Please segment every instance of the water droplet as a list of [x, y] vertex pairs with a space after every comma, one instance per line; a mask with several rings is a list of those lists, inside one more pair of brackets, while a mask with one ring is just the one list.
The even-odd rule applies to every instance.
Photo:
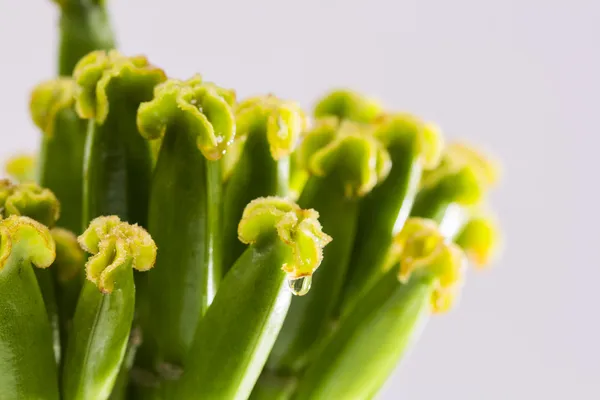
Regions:
[[312, 280], [312, 276], [304, 276], [306, 277], [294, 278], [287, 278], [287, 282], [289, 290], [295, 295], [299, 296], [303, 296], [307, 294], [311, 288]]

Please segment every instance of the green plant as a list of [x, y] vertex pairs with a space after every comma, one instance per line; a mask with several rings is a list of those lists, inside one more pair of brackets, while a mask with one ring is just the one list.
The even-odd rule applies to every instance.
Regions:
[[369, 399], [374, 397], [432, 314], [449, 310], [455, 304], [463, 283], [468, 258], [477, 266], [486, 266], [497, 251], [499, 235], [494, 219], [482, 208], [487, 193], [497, 180], [496, 166], [483, 154], [464, 144], [445, 144], [439, 128], [410, 114], [390, 112], [374, 100], [348, 90], [335, 90], [319, 100], [309, 118], [298, 104], [269, 95], [238, 101], [235, 92], [195, 76], [186, 81], [172, 79], [142, 56], [127, 57], [114, 50], [115, 43], [104, 1], [56, 0], [61, 10], [58, 78], [40, 84], [31, 94], [31, 117], [43, 134], [38, 157], [16, 156], [5, 168], [14, 181], [0, 180], [0, 399]]

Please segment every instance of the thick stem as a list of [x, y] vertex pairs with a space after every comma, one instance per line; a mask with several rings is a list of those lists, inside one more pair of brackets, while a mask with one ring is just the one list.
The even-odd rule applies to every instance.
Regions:
[[294, 399], [300, 400], [311, 399], [359, 399], [370, 398], [382, 385], [405, 353], [418, 337], [424, 324], [430, 315], [433, 286], [432, 281], [427, 279], [416, 279], [406, 284], [398, 282], [397, 271], [390, 271], [365, 295], [352, 311], [341, 320], [338, 329], [329, 339], [317, 357], [300, 380]]
[[228, 271], [246, 248], [238, 239], [237, 227], [245, 207], [251, 201], [257, 198], [278, 195], [284, 197], [288, 195], [289, 177], [289, 157], [285, 156], [277, 161], [273, 159], [266, 133], [263, 126], [260, 130], [250, 132], [239, 160], [227, 184], [224, 197], [223, 248], [223, 274]]
[[121, 365], [124, 359], [133, 319], [135, 299], [135, 287], [133, 281], [133, 273], [130, 259], [129, 266], [124, 266], [118, 275], [118, 284], [111, 293], [103, 293], [91, 281], [86, 281], [79, 300], [73, 322], [73, 331], [78, 333], [69, 338], [63, 376], [62, 398], [66, 400], [107, 399], [111, 392]]
[[221, 188], [220, 161], [208, 161], [198, 149], [194, 137], [177, 125], [172, 125], [167, 131], [161, 149], [154, 174], [149, 217], [149, 230], [160, 249], [154, 271], [148, 275], [148, 296], [150, 304], [148, 318], [149, 328], [146, 332], [154, 346], [154, 363], [181, 366], [189, 352], [191, 343], [199, 321], [206, 311], [216, 292], [217, 284], [221, 276], [221, 249], [219, 220]]
[[39, 161], [39, 181], [41, 186], [52, 190], [61, 203], [61, 214], [57, 225], [76, 233], [81, 232], [82, 226], [83, 162], [85, 143], [85, 122], [80, 119], [72, 108], [66, 108], [57, 113], [52, 135], [44, 135]]
[[152, 158], [148, 142], [138, 133], [136, 122], [136, 114], [139, 103], [111, 99], [110, 111], [105, 121], [99, 125], [94, 120], [90, 120], [86, 146], [85, 163], [84, 199], [83, 222], [86, 227], [93, 218], [104, 215], [116, 215], [125, 221], [146, 226], [152, 164]]
[[292, 303], [281, 332], [270, 356], [267, 368], [278, 374], [294, 373], [302, 369], [309, 363], [318, 342], [328, 334], [335, 307], [344, 283], [355, 235], [358, 212], [358, 198], [345, 196], [340, 177], [335, 173], [324, 178], [310, 177], [298, 202], [300, 208], [312, 208], [319, 212], [319, 219], [325, 231], [335, 239], [324, 250], [323, 264], [314, 275], [311, 290], [304, 296], [293, 298]]
[[287, 400], [291, 399], [297, 384], [296, 376], [281, 376], [270, 373], [266, 371], [263, 371], [250, 396], [249, 400]]
[[103, 5], [92, 4], [78, 6], [66, 5], [62, 10], [60, 19], [59, 68], [59, 75], [64, 76], [70, 76], [77, 62], [84, 56], [94, 50], [107, 50], [115, 48], [115, 41], [107, 11]]
[[0, 376], [0, 398], [9, 400], [28, 399], [59, 399], [58, 393], [56, 363], [52, 342], [53, 336], [42, 296], [31, 263], [26, 260], [19, 260], [19, 256], [13, 249], [13, 254], [0, 274], [0, 291], [3, 297], [0, 313], [2, 324], [0, 331], [0, 368], [2, 372]]
[[415, 152], [414, 147], [409, 138], [409, 143], [395, 143], [388, 149], [392, 160], [392, 168], [386, 180], [369, 194], [361, 201], [356, 239], [342, 299], [338, 313], [350, 309], [353, 305], [385, 272], [385, 264], [387, 253], [392, 242], [393, 236], [401, 230], [408, 216], [416, 195], [422, 171], [422, 167], [419, 154]]
[[438, 223], [442, 222], [450, 206], [453, 202], [453, 198], [448, 198], [440, 187], [436, 186], [433, 186], [428, 188], [424, 188], [419, 192], [415, 201], [413, 209], [411, 211], [411, 216], [416, 217], [431, 219]]
[[289, 250], [285, 244], [275, 236], [261, 244], [251, 245], [238, 260], [221, 285], [218, 293], [197, 331], [182, 377], [169, 388], [167, 398], [247, 399], [265, 362], [285, 317], [290, 302], [291, 294], [285, 283], [286, 275], [281, 269], [282, 264], [289, 260]]

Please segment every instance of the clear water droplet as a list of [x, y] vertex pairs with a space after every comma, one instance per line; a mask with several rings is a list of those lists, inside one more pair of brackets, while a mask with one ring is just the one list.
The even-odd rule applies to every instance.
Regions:
[[312, 276], [304, 276], [306, 277], [294, 278], [287, 278], [287, 282], [289, 290], [296, 296], [302, 296], [306, 295], [309, 291], [311, 287], [312, 281]]

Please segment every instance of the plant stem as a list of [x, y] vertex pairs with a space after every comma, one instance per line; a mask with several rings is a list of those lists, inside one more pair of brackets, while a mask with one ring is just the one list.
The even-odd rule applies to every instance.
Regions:
[[59, 63], [58, 67], [60, 76], [70, 76], [77, 62], [84, 56], [94, 50], [109, 50], [115, 48], [115, 41], [107, 10], [101, 1], [91, 5], [89, 1], [80, 0], [75, 2], [72, 1], [62, 7], [59, 25], [60, 34], [59, 43]]

